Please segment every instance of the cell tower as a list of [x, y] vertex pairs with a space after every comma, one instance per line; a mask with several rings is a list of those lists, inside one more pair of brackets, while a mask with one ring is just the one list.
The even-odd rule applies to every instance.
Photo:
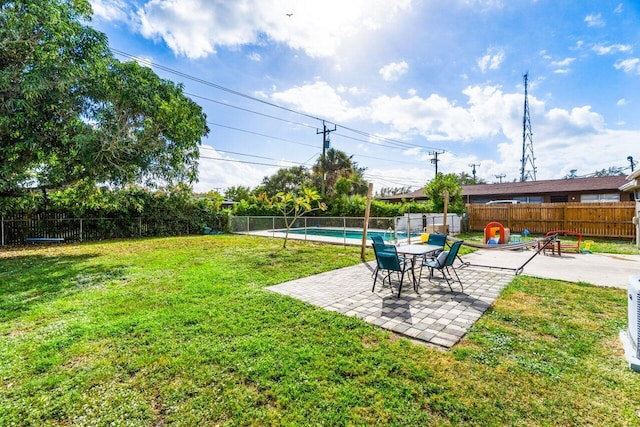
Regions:
[[[528, 99], [528, 72], [523, 75], [524, 85], [524, 91], [525, 95], [524, 100], [523, 129], [523, 138], [522, 153], [521, 166], [520, 181], [523, 182], [528, 179], [536, 181], [536, 172], [535, 159], [533, 151], [533, 146], [531, 126]], [[530, 165], [530, 169], [526, 168]]]

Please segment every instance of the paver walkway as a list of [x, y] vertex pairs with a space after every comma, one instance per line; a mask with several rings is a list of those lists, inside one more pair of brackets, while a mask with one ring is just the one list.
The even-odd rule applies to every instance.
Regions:
[[449, 348], [458, 342], [493, 302], [502, 290], [514, 277], [513, 272], [489, 271], [482, 269], [464, 268], [456, 269], [465, 288], [461, 293], [458, 283], [453, 285], [454, 293], [436, 272], [432, 282], [427, 279], [425, 270], [418, 293], [414, 291], [409, 279], [405, 278], [401, 297], [397, 299], [397, 287], [393, 287], [393, 295], [388, 285], [382, 286], [380, 278], [375, 291], [371, 291], [375, 263], [363, 263], [355, 266], [344, 268], [276, 285], [266, 288], [271, 291], [291, 296], [314, 305], [351, 316], [356, 316], [368, 322], [417, 340], [445, 348]]

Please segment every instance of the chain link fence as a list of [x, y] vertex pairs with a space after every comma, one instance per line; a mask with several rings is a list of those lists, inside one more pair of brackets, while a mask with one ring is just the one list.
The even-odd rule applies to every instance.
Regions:
[[[456, 234], [460, 232], [462, 225], [461, 218], [455, 214], [448, 214], [445, 231], [443, 214], [408, 214], [400, 217], [377, 217], [369, 218], [367, 227], [369, 236], [378, 235], [389, 241], [409, 241], [413, 238], [418, 238], [423, 232], [446, 232]], [[364, 217], [301, 217], [295, 221], [289, 231], [289, 235], [295, 238], [304, 238], [304, 240], [335, 241], [341, 241], [345, 244], [361, 242], [364, 223]], [[278, 216], [230, 216], [229, 221], [229, 228], [232, 233], [242, 233], [273, 237], [284, 237], [287, 228], [284, 217]]]

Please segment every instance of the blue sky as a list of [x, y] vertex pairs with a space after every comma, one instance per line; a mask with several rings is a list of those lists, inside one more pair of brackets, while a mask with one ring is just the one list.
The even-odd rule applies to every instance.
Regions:
[[365, 178], [374, 183], [374, 192], [384, 187], [423, 186], [435, 175], [432, 152], [439, 152], [438, 172], [470, 174], [475, 163], [477, 176], [488, 182], [512, 181], [520, 177], [523, 140], [524, 75], [527, 71], [534, 160], [537, 180], [562, 178], [574, 170], [579, 177], [609, 167], [629, 167], [628, 155], [640, 160], [640, 11], [639, 1], [461, 0], [307, 0], [90, 0], [95, 13], [91, 25], [108, 35], [110, 45], [120, 60], [131, 60], [128, 54], [153, 67], [160, 76], [183, 84], [186, 92], [205, 109], [211, 132], [202, 144], [197, 191], [220, 190], [236, 185], [255, 186], [282, 166], [312, 165], [322, 152], [322, 119], [331, 127], [331, 146], [349, 153], [359, 166], [366, 167]]

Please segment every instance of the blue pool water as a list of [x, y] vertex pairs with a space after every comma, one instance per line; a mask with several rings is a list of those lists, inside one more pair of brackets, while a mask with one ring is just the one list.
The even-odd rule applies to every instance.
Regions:
[[[316, 236], [333, 237], [337, 238], [362, 239], [363, 231], [362, 229], [351, 229], [331, 228], [313, 227], [311, 228], [293, 228], [288, 231], [292, 234], [296, 234]], [[392, 240], [394, 237], [394, 233], [390, 233], [387, 231], [383, 231], [367, 230], [367, 238], [370, 238], [374, 236], [380, 236], [387, 240]], [[407, 239], [407, 232], [398, 232], [398, 239]], [[419, 233], [413, 232], [411, 236], [419, 236]], [[278, 230], [284, 232], [287, 230]]]

